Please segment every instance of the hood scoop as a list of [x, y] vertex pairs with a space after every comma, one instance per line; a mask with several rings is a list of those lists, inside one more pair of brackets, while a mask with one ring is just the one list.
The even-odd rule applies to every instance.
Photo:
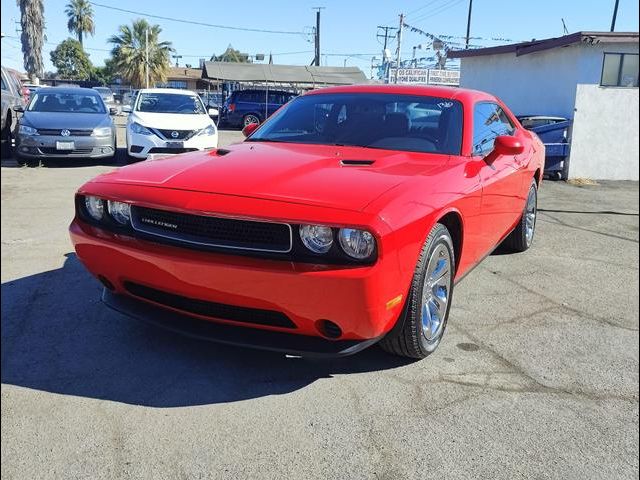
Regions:
[[232, 152], [230, 150], [222, 148], [219, 148], [215, 150], [215, 155], [218, 156], [224, 156]]
[[345, 159], [341, 160], [341, 165], [344, 166], [369, 166], [376, 162], [374, 161], [376, 160], [358, 159]]

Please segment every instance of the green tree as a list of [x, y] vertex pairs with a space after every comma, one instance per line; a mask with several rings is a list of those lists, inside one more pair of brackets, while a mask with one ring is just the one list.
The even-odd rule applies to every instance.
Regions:
[[24, 62], [24, 68], [31, 77], [41, 76], [44, 70], [42, 55], [42, 49], [45, 38], [44, 35], [44, 8], [42, 0], [17, 0], [17, 5], [19, 6], [21, 14], [21, 39]]
[[117, 75], [115, 68], [115, 64], [114, 59], [110, 58], [105, 60], [105, 65], [93, 67], [92, 72], [91, 70], [90, 80], [100, 82], [101, 85], [109, 85], [113, 83], [115, 78]]
[[149, 86], [165, 82], [170, 68], [170, 54], [174, 51], [170, 42], [159, 40], [161, 29], [159, 25], [150, 25], [145, 19], [137, 19], [130, 25], [120, 25], [118, 34], [110, 37], [107, 42], [114, 44], [112, 51], [116, 71], [123, 79], [127, 81], [135, 88], [144, 88], [146, 84], [146, 60], [148, 60]]
[[234, 49], [230, 44], [225, 51], [219, 56], [214, 55], [211, 59], [213, 61], [223, 62], [246, 63], [252, 63], [250, 57], [249, 59], [249, 54], [243, 53], [238, 50]]
[[84, 51], [80, 42], [74, 39], [67, 39], [62, 42], [50, 53], [51, 61], [58, 71], [58, 76], [62, 78], [69, 79], [82, 80], [89, 79], [92, 71], [92, 65], [87, 55]]
[[70, 33], [75, 33], [80, 44], [83, 45], [83, 36], [90, 33], [93, 37], [95, 33], [95, 26], [93, 18], [93, 12], [92, 7], [88, 0], [70, 0], [65, 9], [65, 12], [68, 18], [67, 26]]

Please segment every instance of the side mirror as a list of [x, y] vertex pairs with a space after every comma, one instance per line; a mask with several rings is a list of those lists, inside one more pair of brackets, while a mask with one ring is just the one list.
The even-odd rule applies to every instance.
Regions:
[[122, 112], [125, 113], [130, 113], [132, 111], [132, 107], [129, 105], [123, 105], [122, 108]]
[[242, 134], [246, 137], [250, 136], [260, 125], [257, 123], [251, 123], [247, 125], [242, 129]]
[[118, 109], [114, 107], [110, 107], [109, 110], [109, 114], [112, 115], [117, 115], [118, 111]]
[[13, 107], [13, 109], [14, 111], [20, 113], [24, 113], [24, 106], [20, 105], [17, 105]]
[[524, 147], [520, 141], [520, 140], [513, 136], [505, 136], [497, 136], [494, 141], [494, 149], [483, 159], [488, 165], [492, 165], [498, 157], [505, 155], [516, 155], [520, 154], [524, 151]]
[[208, 111], [208, 115], [211, 116], [216, 117], [214, 116], [219, 116], [219, 110], [216, 108], [209, 108]]

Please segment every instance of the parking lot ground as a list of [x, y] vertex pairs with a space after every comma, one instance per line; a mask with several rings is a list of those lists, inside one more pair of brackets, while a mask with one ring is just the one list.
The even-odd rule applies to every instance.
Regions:
[[[100, 287], [75, 258], [66, 230], [73, 215], [73, 191], [85, 181], [112, 166], [50, 166], [46, 168], [13, 168], [8, 160], [2, 167], [2, 388], [2, 478], [180, 479], [185, 478], [273, 479], [288, 478], [326, 479], [493, 478], [621, 479], [638, 477], [638, 183], [617, 182], [583, 187], [545, 181], [541, 191], [538, 230], [533, 248], [527, 254], [494, 254], [457, 286], [448, 330], [439, 351], [424, 361], [411, 362], [390, 356], [375, 347], [353, 357], [327, 361], [310, 361], [190, 340], [134, 322], [105, 308], [99, 301]], [[240, 139], [238, 132], [223, 133], [221, 144]]]

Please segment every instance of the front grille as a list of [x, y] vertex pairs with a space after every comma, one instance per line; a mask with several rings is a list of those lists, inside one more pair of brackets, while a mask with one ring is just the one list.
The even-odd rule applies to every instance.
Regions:
[[213, 247], [279, 253], [286, 253], [292, 250], [292, 231], [290, 225], [285, 224], [234, 219], [179, 213], [136, 206], [132, 206], [132, 225], [135, 230], [143, 233], [184, 243]]
[[[94, 130], [88, 129], [68, 129], [70, 136], [91, 136], [93, 131]], [[56, 136], [62, 136], [61, 133], [63, 129], [38, 129], [38, 133], [41, 135]]]
[[170, 293], [132, 282], [124, 282], [124, 288], [133, 295], [162, 305], [186, 312], [212, 318], [268, 326], [287, 328], [296, 328], [295, 324], [283, 313], [278, 311], [243, 307], [201, 300]]
[[152, 147], [149, 151], [150, 154], [156, 153], [177, 154], [195, 151], [197, 151], [197, 148], [180, 148], [158, 147]]
[[[186, 140], [192, 137], [196, 132], [195, 130], [180, 130], [160, 129], [156, 129], [165, 139], [170, 140]], [[175, 131], [176, 136], [172, 135]]]
[[93, 148], [81, 148], [70, 150], [59, 150], [53, 147], [39, 147], [40, 151], [44, 154], [56, 155], [85, 154], [90, 154], [93, 152]]

